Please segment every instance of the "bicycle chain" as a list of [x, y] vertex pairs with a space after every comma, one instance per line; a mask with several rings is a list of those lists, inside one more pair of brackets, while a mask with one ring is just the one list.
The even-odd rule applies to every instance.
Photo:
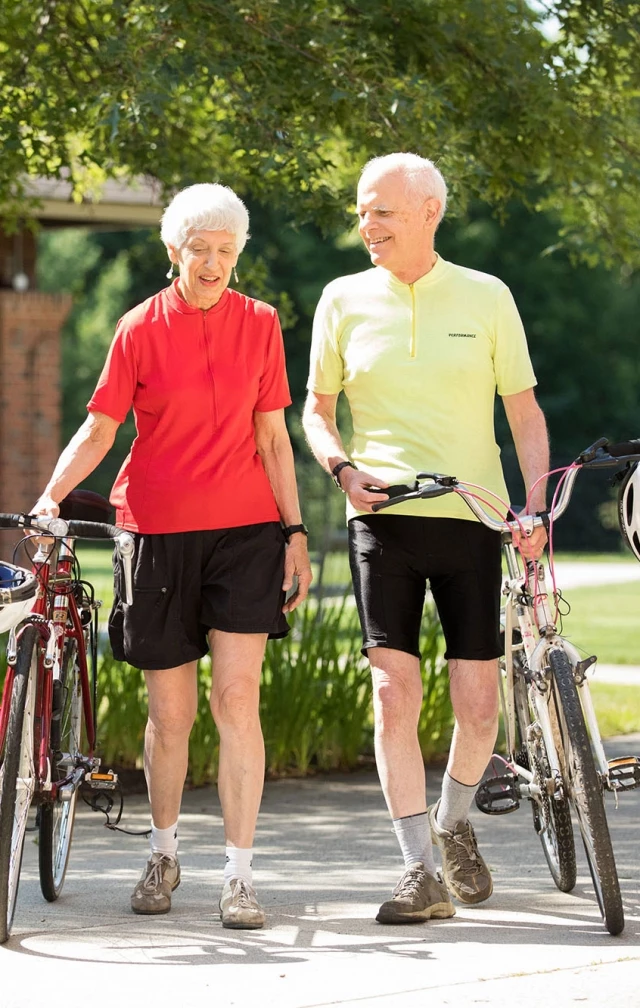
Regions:
[[[547, 828], [553, 828], [553, 822], [551, 812], [550, 797], [546, 786], [546, 782], [550, 775], [550, 769], [546, 757], [541, 757], [536, 754], [533, 757], [534, 780], [539, 784], [541, 795], [541, 802], [539, 803], [534, 800], [535, 817], [536, 821], [536, 830], [539, 835]], [[540, 811], [543, 812], [544, 825], [540, 818]], [[547, 774], [545, 770], [549, 771]]]

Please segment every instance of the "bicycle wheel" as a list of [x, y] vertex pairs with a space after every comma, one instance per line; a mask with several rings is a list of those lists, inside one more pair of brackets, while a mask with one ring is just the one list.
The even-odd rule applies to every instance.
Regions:
[[28, 814], [35, 790], [34, 733], [36, 683], [39, 637], [37, 627], [27, 626], [20, 637], [11, 696], [8, 723], [0, 772], [0, 944], [8, 939], [14, 917]]
[[[577, 875], [575, 845], [569, 805], [566, 795], [558, 796], [549, 793], [549, 783], [553, 783], [546, 747], [542, 736], [538, 731], [528, 738], [528, 727], [534, 719], [530, 708], [527, 686], [523, 676], [516, 673], [514, 680], [514, 701], [520, 744], [519, 761], [534, 773], [533, 782], [539, 786], [541, 793], [540, 799], [531, 799], [534, 827], [540, 839], [546, 861], [555, 884], [562, 892], [569, 892], [575, 887]], [[554, 711], [550, 710], [552, 724], [558, 721]]]
[[[59, 682], [55, 684], [54, 701], [54, 711], [59, 728], [52, 722], [51, 744], [52, 780], [57, 781], [63, 780], [74, 766], [77, 757], [80, 753], [83, 707], [76, 641], [69, 639], [66, 643]], [[68, 863], [76, 809], [77, 788], [68, 801], [43, 801], [39, 809], [39, 871], [41, 891], [46, 900], [53, 902], [60, 896], [63, 885]]]
[[554, 680], [554, 690], [558, 701], [559, 727], [563, 739], [566, 762], [566, 782], [570, 801], [576, 813], [598, 902], [605, 925], [612, 935], [618, 935], [624, 928], [624, 915], [617, 871], [605, 812], [602, 783], [597, 773], [592, 750], [570, 662], [560, 647], [550, 649], [548, 657]]

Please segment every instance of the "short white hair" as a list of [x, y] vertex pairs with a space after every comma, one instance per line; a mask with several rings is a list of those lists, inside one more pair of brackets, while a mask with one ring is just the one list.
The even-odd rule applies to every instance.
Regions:
[[414, 153], [395, 152], [390, 154], [373, 158], [364, 165], [361, 174], [361, 181], [367, 176], [401, 171], [405, 178], [407, 192], [409, 196], [422, 200], [432, 197], [437, 198], [441, 204], [438, 219], [438, 224], [444, 215], [447, 202], [447, 186], [441, 173], [433, 162]]
[[202, 183], [192, 185], [178, 192], [163, 213], [161, 225], [161, 238], [164, 244], [179, 249], [185, 244], [190, 231], [197, 230], [228, 231], [234, 235], [237, 253], [241, 252], [248, 238], [249, 216], [246, 206], [231, 188], [215, 183]]

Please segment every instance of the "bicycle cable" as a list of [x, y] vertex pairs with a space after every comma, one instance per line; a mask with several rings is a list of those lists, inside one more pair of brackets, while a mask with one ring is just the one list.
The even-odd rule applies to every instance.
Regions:
[[[112, 823], [110, 819], [110, 814], [115, 804], [112, 794], [103, 790], [95, 792], [89, 800], [81, 791], [81, 796], [84, 802], [95, 812], [101, 812], [105, 817], [107, 821], [102, 824], [105, 828], [133, 836], [143, 836], [147, 837], [151, 835], [151, 828], [140, 831], [134, 831], [125, 829], [119, 826], [123, 813], [124, 797], [121, 787], [118, 786], [115, 790], [117, 792], [119, 800], [119, 805], [115, 819]], [[106, 807], [100, 807], [103, 803]]]

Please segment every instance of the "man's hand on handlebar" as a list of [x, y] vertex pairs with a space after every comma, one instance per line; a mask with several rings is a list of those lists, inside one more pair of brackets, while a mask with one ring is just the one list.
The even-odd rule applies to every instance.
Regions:
[[[388, 483], [363, 471], [346, 467], [340, 471], [341, 486], [347, 495], [353, 507], [360, 511], [372, 513], [372, 505], [378, 502], [387, 500], [389, 495], [383, 491], [388, 487]], [[380, 488], [380, 492], [372, 491], [371, 487]]]
[[512, 531], [512, 539], [514, 547], [521, 548], [522, 553], [525, 560], [533, 559], [538, 560], [541, 556], [548, 542], [547, 530], [542, 526], [532, 529], [531, 535], [526, 535], [519, 531]]

